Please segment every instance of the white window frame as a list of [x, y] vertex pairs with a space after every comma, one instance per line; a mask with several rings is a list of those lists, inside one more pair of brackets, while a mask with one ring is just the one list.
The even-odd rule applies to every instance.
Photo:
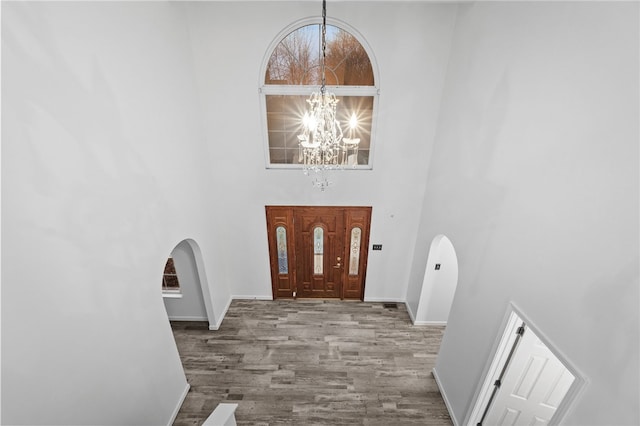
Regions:
[[[322, 19], [318, 17], [313, 17], [297, 21], [287, 27], [278, 34], [269, 45], [260, 69], [259, 91], [263, 137], [262, 141], [264, 152], [266, 169], [303, 169], [302, 164], [273, 164], [270, 161], [266, 99], [266, 95], [296, 95], [309, 96], [311, 92], [319, 90], [319, 86], [285, 85], [265, 84], [265, 76], [269, 60], [277, 45], [290, 33], [302, 27], [310, 25], [322, 25]], [[379, 85], [379, 75], [376, 60], [370, 47], [362, 35], [352, 27], [342, 21], [327, 17], [327, 25], [335, 26], [349, 33], [358, 40], [367, 53], [371, 64], [374, 80], [374, 86], [326, 86], [327, 92], [333, 93], [337, 96], [366, 96], [373, 97], [373, 109], [371, 123], [371, 131], [368, 164], [344, 167], [344, 170], [373, 170], [376, 139], [377, 115], [380, 90]]]
[[[178, 277], [177, 271], [176, 269], [176, 274], [164, 274], [163, 270], [163, 282], [165, 276], [169, 275], [170, 276], [175, 276], [178, 281], [178, 288], [171, 288], [162, 286], [162, 294], [164, 298], [182, 298], [182, 287], [180, 284]], [[174, 267], [175, 270], [175, 261], [173, 261]], [[168, 259], [173, 259], [170, 255]]]

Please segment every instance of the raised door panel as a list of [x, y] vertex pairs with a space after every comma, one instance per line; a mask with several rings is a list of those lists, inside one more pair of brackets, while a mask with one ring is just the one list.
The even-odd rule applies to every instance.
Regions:
[[266, 208], [271, 271], [272, 281], [272, 289], [274, 298], [291, 298], [295, 297], [295, 258], [294, 237], [293, 216], [293, 208], [289, 207], [273, 207], [267, 206]]
[[371, 216], [371, 207], [352, 207], [345, 210], [345, 268], [345, 274], [343, 294], [343, 299], [357, 299], [362, 300], [364, 296], [364, 288], [368, 254], [369, 233]]
[[323, 298], [334, 298], [341, 297], [342, 284], [344, 224], [342, 210], [328, 207], [318, 207], [308, 208], [300, 207], [295, 209], [296, 239], [296, 274], [298, 286], [298, 297]]
[[488, 425], [545, 425], [549, 423], [562, 400], [568, 391], [575, 378], [568, 370], [540, 340], [531, 329], [527, 328], [510, 362], [495, 400], [483, 424]]

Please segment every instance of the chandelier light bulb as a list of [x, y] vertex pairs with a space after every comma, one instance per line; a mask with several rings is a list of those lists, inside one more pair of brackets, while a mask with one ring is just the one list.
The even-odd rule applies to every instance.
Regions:
[[331, 169], [340, 168], [348, 164], [353, 166], [357, 165], [357, 152], [360, 139], [352, 137], [354, 130], [357, 126], [357, 118], [354, 112], [349, 122], [351, 128], [349, 138], [343, 137], [343, 131], [337, 118], [336, 107], [339, 101], [335, 94], [326, 91], [325, 80], [326, 28], [326, 0], [323, 0], [322, 29], [321, 73], [322, 83], [319, 91], [311, 94], [307, 100], [308, 108], [303, 117], [303, 133], [298, 135], [299, 145], [299, 160], [303, 167], [304, 174], [308, 175], [314, 171], [313, 185], [322, 191], [331, 184], [327, 179], [326, 172]]
[[349, 121], [349, 123], [350, 129], [354, 129], [356, 128], [358, 123], [357, 122], [357, 118], [355, 112], [353, 112], [351, 117]]
[[307, 127], [311, 132], [315, 132], [315, 131], [317, 128], [318, 124], [315, 116], [309, 116], [307, 120]]

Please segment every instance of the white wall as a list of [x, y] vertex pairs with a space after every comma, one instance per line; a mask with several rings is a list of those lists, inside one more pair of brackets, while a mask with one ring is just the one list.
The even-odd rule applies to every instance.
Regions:
[[441, 232], [454, 241], [460, 272], [457, 292], [435, 369], [458, 422], [462, 422], [470, 406], [509, 302], [513, 300], [557, 348], [590, 380], [563, 425], [636, 425], [640, 423], [638, 400], [639, 355], [638, 274], [639, 160], [638, 143], [639, 3], [591, 2], [478, 3], [462, 7], [457, 21], [438, 131], [423, 207], [422, 224], [418, 237], [424, 245]]
[[638, 5], [634, 3], [481, 3], [463, 6], [455, 23], [456, 5], [413, 2], [330, 2], [328, 14], [358, 29], [372, 49], [378, 63], [381, 93], [374, 170], [334, 174], [335, 187], [318, 193], [298, 170], [265, 170], [258, 95], [259, 69], [272, 38], [294, 21], [321, 13], [316, 2], [196, 2], [192, 3], [128, 2], [3, 3], [2, 8], [2, 422], [9, 424], [167, 424], [186, 384], [163, 306], [158, 278], [169, 251], [187, 237], [199, 242], [214, 310], [220, 319], [232, 295], [271, 297], [264, 204], [373, 205], [371, 243], [383, 243], [383, 251], [370, 252], [365, 299], [402, 301], [422, 283], [429, 242], [441, 232], [454, 240], [460, 267], [459, 286], [437, 368], [455, 417], [464, 417], [509, 300], [513, 300], [592, 381], [566, 424], [638, 424], [638, 128]]
[[213, 272], [215, 279], [233, 281], [233, 294], [245, 297], [271, 297], [265, 205], [364, 205], [373, 207], [370, 242], [383, 244], [383, 251], [369, 251], [365, 299], [404, 301], [422, 198], [444, 76], [456, 6], [414, 3], [380, 3], [336, 2], [328, 4], [327, 13], [330, 18], [346, 22], [360, 32], [372, 49], [378, 62], [380, 87], [379, 120], [374, 165], [372, 171], [346, 171], [332, 174], [335, 185], [324, 192], [312, 188], [310, 181], [300, 170], [265, 170], [265, 164], [258, 87], [264, 77], [260, 71], [270, 43], [284, 28], [301, 19], [321, 15], [321, 3], [306, 2], [197, 2], [186, 4], [197, 78], [208, 142], [212, 148], [211, 168], [219, 185], [216, 198], [220, 206], [220, 244], [224, 244], [224, 268]]
[[171, 3], [157, 2], [38, 2], [2, 4], [3, 61], [2, 192], [2, 284], [2, 422], [12, 424], [166, 424], [187, 387], [162, 302], [159, 279], [168, 252], [186, 237], [198, 242], [204, 260], [214, 320], [218, 326], [232, 295], [271, 297], [264, 209], [266, 204], [373, 205], [371, 242], [384, 243], [384, 251], [370, 253], [366, 297], [372, 300], [403, 300], [427, 171], [456, 7], [451, 5], [338, 3], [328, 13], [360, 30], [375, 53], [380, 73], [380, 117], [374, 171], [336, 173], [335, 187], [324, 193], [316, 192], [299, 170], [265, 170], [258, 95], [259, 70], [271, 40], [293, 21], [321, 14], [319, 5], [312, 2]]
[[204, 321], [208, 320], [200, 279], [193, 251], [188, 241], [181, 241], [171, 253], [180, 285], [180, 298], [166, 297], [163, 299], [169, 320]]
[[[159, 278], [168, 253], [186, 237], [197, 239], [212, 271], [217, 269], [213, 201], [207, 195], [212, 183], [193, 74], [185, 20], [181, 9], [167, 3], [19, 2], [2, 4], [2, 247], [2, 424], [106, 424], [167, 425], [187, 385], [162, 301]], [[228, 304], [229, 292], [224, 281], [208, 282], [220, 305]]]

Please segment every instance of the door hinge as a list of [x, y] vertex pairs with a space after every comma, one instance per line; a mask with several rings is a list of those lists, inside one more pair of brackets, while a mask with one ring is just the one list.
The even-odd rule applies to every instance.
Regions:
[[499, 378], [498, 381], [497, 379], [494, 383], [494, 386], [498, 388], [501, 386], [501, 382]]
[[525, 327], [523, 326], [521, 326], [517, 329], [516, 334], [517, 334], [521, 336], [523, 336], [525, 331]]

